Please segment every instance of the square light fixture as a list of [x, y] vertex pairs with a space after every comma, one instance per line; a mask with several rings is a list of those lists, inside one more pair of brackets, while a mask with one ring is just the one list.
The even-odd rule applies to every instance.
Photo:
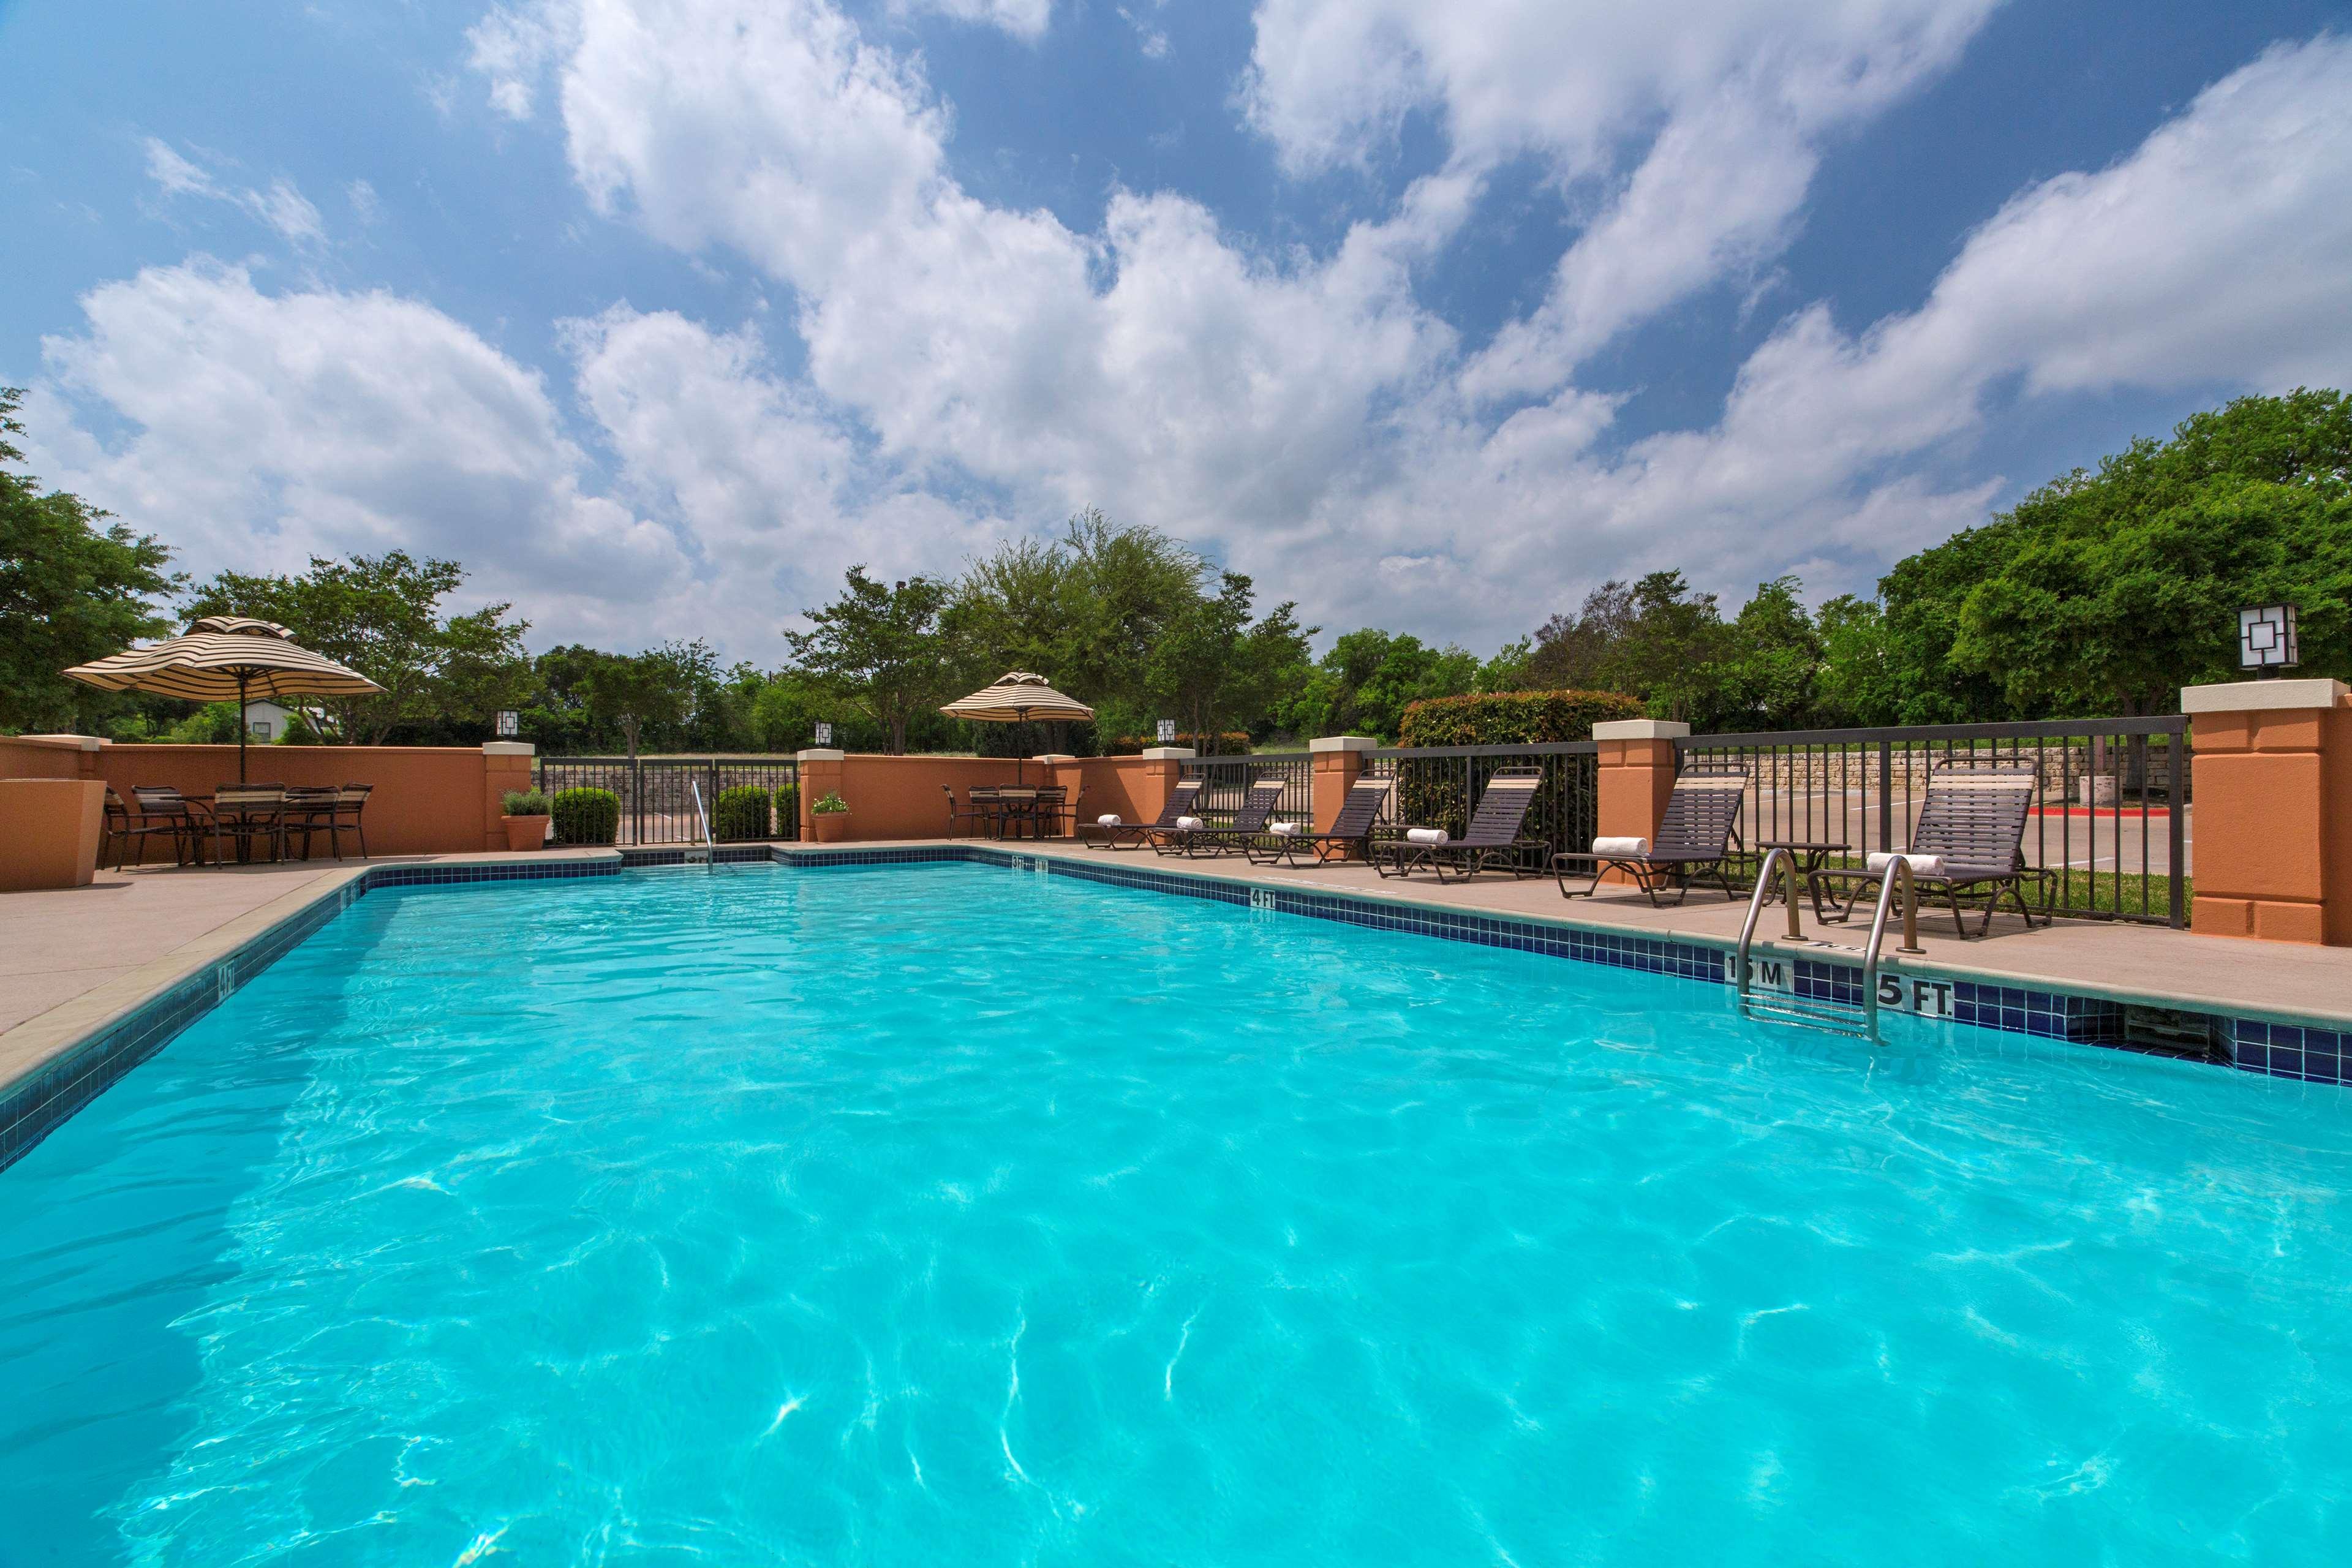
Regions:
[[1157, 744], [1163, 746], [1172, 745], [1176, 737], [1176, 721], [1163, 718], [1157, 721], [1156, 728]]
[[827, 721], [819, 721], [814, 724], [814, 745], [818, 748], [831, 748], [833, 742], [833, 725]]
[[2291, 604], [2242, 608], [2239, 629], [2241, 668], [2256, 671], [2260, 675], [2300, 665], [2295, 606]]
[[499, 710], [495, 712], [495, 732], [500, 739], [510, 739], [520, 735], [520, 712], [513, 710]]

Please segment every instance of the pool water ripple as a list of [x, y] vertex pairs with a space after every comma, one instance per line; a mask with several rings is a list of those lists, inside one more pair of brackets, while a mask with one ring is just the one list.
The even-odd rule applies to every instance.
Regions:
[[1719, 988], [973, 865], [865, 871], [677, 870], [572, 883], [404, 889], [358, 902], [0, 1177], [0, 1563], [1631, 1563], [2329, 1561], [2352, 1555], [2351, 1117], [2341, 1091], [1910, 1021], [1882, 1052], [1745, 1024]]

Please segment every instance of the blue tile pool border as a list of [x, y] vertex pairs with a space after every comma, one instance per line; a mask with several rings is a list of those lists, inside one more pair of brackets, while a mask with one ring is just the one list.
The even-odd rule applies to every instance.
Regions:
[[[1447, 910], [1344, 893], [1237, 881], [1196, 870], [1179, 872], [969, 844], [929, 844], [897, 848], [735, 846], [716, 851], [719, 863], [776, 863], [801, 869], [858, 868], [956, 862], [986, 864], [1362, 927], [1504, 949], [1719, 985], [1731, 984], [1728, 948], [1702, 941], [1643, 936], [1508, 916]], [[373, 866], [57, 1054], [39, 1068], [0, 1090], [0, 1170], [4, 1170], [110, 1085], [361, 897], [383, 889], [498, 882], [575, 880], [683, 864], [683, 850], [629, 850], [598, 860]], [[2197, 1012], [2176, 1016], [2210, 1024], [2210, 1051], [2137, 1043], [2127, 1037], [2128, 1003], [2112, 998], [1952, 977], [1951, 1022], [2054, 1040], [2133, 1050], [2158, 1049], [2261, 1075], [2326, 1084], [2344, 1084], [2352, 1067], [2352, 1027]], [[1794, 995], [1853, 1005], [1860, 998], [1860, 965], [1797, 955], [1790, 960]]]

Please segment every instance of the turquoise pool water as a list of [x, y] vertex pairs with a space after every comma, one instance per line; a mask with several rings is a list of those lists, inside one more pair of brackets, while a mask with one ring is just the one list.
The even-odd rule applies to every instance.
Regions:
[[695, 871], [371, 894], [0, 1176], [0, 1563], [1239, 1564], [2341, 1562], [2352, 1558], [2352, 1103], [2343, 1091], [1903, 1019], [1884, 1050], [1741, 1023], [1721, 988], [977, 866]]

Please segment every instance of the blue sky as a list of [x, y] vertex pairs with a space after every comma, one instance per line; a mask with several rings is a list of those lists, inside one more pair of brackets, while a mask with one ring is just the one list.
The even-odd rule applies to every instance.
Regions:
[[480, 593], [515, 600], [547, 642], [707, 636], [732, 656], [773, 661], [779, 628], [861, 560], [886, 573], [954, 572], [973, 552], [1091, 504], [1192, 540], [1334, 632], [1367, 623], [1491, 648], [1611, 577], [1672, 564], [1736, 602], [1759, 578], [1796, 571], [1818, 600], [2055, 475], [2237, 392], [2352, 383], [2352, 16], [2318, 0], [2035, 5], [2017, 0], [1657, 0], [1638, 9], [1575, 0], [764, 0], [109, 6], [0, 2], [0, 382], [26, 386], [32, 468], [166, 538], [195, 573], [398, 546], [464, 559]]

